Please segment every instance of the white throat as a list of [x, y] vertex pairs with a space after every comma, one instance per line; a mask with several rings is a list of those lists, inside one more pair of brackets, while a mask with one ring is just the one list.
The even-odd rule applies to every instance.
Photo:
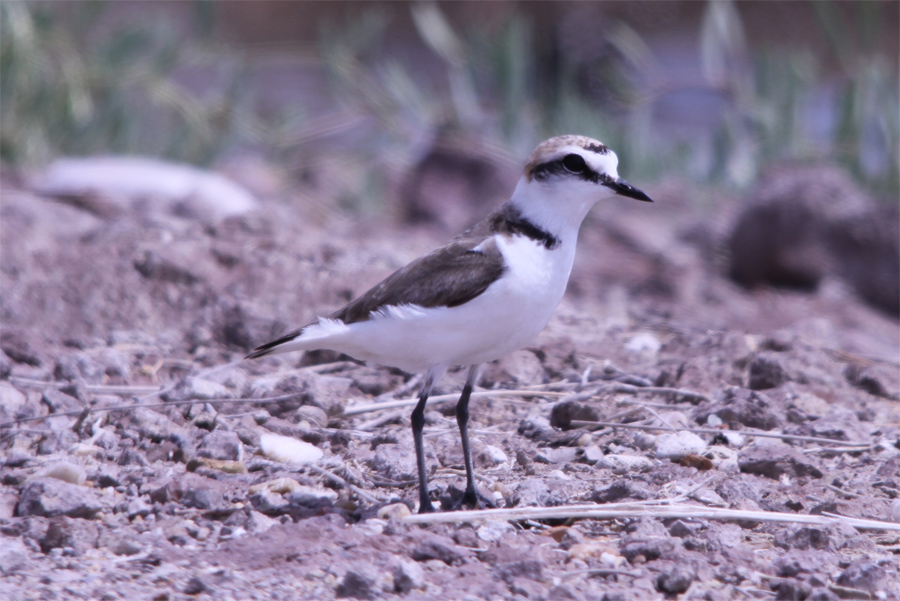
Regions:
[[597, 201], [601, 199], [596, 188], [589, 190], [580, 190], [567, 186], [559, 186], [528, 180], [523, 176], [519, 181], [511, 198], [510, 202], [520, 210], [522, 215], [537, 226], [560, 239], [564, 244], [577, 239], [578, 231], [587, 214]]

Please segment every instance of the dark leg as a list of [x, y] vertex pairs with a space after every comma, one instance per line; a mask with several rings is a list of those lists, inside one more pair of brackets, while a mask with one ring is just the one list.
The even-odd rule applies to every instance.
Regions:
[[423, 430], [425, 422], [424, 413], [427, 400], [433, 384], [432, 378], [427, 376], [419, 396], [418, 402], [411, 415], [411, 419], [417, 462], [419, 481], [420, 504], [419, 513], [427, 513], [436, 511], [428, 495], [426, 464], [425, 459], [423, 437]]
[[473, 507], [478, 507], [478, 498], [475, 488], [473, 462], [471, 455], [468, 427], [469, 412], [468, 405], [472, 391], [478, 376], [478, 366], [470, 366], [466, 382], [456, 408], [456, 417], [461, 436], [466, 474], [466, 488], [461, 503]]

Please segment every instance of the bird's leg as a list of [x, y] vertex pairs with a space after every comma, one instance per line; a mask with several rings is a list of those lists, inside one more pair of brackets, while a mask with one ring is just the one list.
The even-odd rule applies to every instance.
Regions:
[[423, 432], [425, 421], [424, 412], [427, 400], [434, 382], [434, 377], [429, 373], [426, 378], [419, 395], [418, 402], [411, 415], [411, 419], [418, 469], [420, 501], [419, 513], [427, 513], [436, 511], [428, 495], [426, 464], [424, 451]]
[[466, 488], [461, 503], [472, 507], [478, 507], [478, 499], [475, 487], [473, 463], [468, 432], [469, 411], [468, 406], [471, 394], [479, 375], [479, 365], [474, 365], [469, 368], [466, 382], [456, 408], [456, 417], [461, 436], [466, 474]]

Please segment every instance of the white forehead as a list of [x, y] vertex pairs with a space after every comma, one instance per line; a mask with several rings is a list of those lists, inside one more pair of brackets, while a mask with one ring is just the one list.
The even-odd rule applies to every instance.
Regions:
[[617, 155], [600, 141], [583, 136], [559, 136], [545, 141], [538, 145], [530, 156], [525, 168], [528, 174], [535, 166], [556, 160], [570, 154], [577, 154], [583, 157], [585, 161], [592, 170], [598, 173], [607, 174], [613, 177], [618, 177], [617, 171], [618, 161]]

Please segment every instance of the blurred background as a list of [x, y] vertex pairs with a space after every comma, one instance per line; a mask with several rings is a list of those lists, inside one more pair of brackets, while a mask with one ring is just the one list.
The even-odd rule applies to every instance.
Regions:
[[600, 138], [617, 151], [628, 178], [641, 182], [673, 174], [698, 183], [744, 189], [771, 163], [828, 161], [841, 165], [872, 194], [897, 201], [900, 154], [898, 139], [898, 2], [450, 2], [446, 3], [245, 1], [21, 2], [6, 0], [0, 6], [0, 156], [6, 166], [38, 167], [61, 155], [138, 154], [215, 167], [248, 155], [278, 166], [292, 181], [313, 178], [328, 157], [340, 157], [338, 200], [344, 209], [379, 211], [399, 174], [424, 159], [439, 141], [450, 147], [468, 146], [494, 160], [517, 166], [537, 142], [553, 134], [576, 132]]
[[86, 334], [107, 339], [114, 328], [185, 333], [188, 349], [212, 338], [238, 353], [348, 299], [490, 212], [508, 198], [533, 147], [548, 136], [575, 133], [598, 137], [619, 154], [621, 175], [656, 199], [657, 203], [601, 202], [585, 223], [566, 300], [619, 323], [666, 328], [675, 320], [701, 330], [770, 331], [814, 316], [859, 331], [886, 333], [893, 354], [897, 336], [865, 311], [874, 310], [895, 325], [900, 312], [900, 91], [900, 2], [357, 2], [205, 1], [61, 2], [4, 0], [0, 5], [0, 170], [3, 246], [3, 322], [73, 339]]

